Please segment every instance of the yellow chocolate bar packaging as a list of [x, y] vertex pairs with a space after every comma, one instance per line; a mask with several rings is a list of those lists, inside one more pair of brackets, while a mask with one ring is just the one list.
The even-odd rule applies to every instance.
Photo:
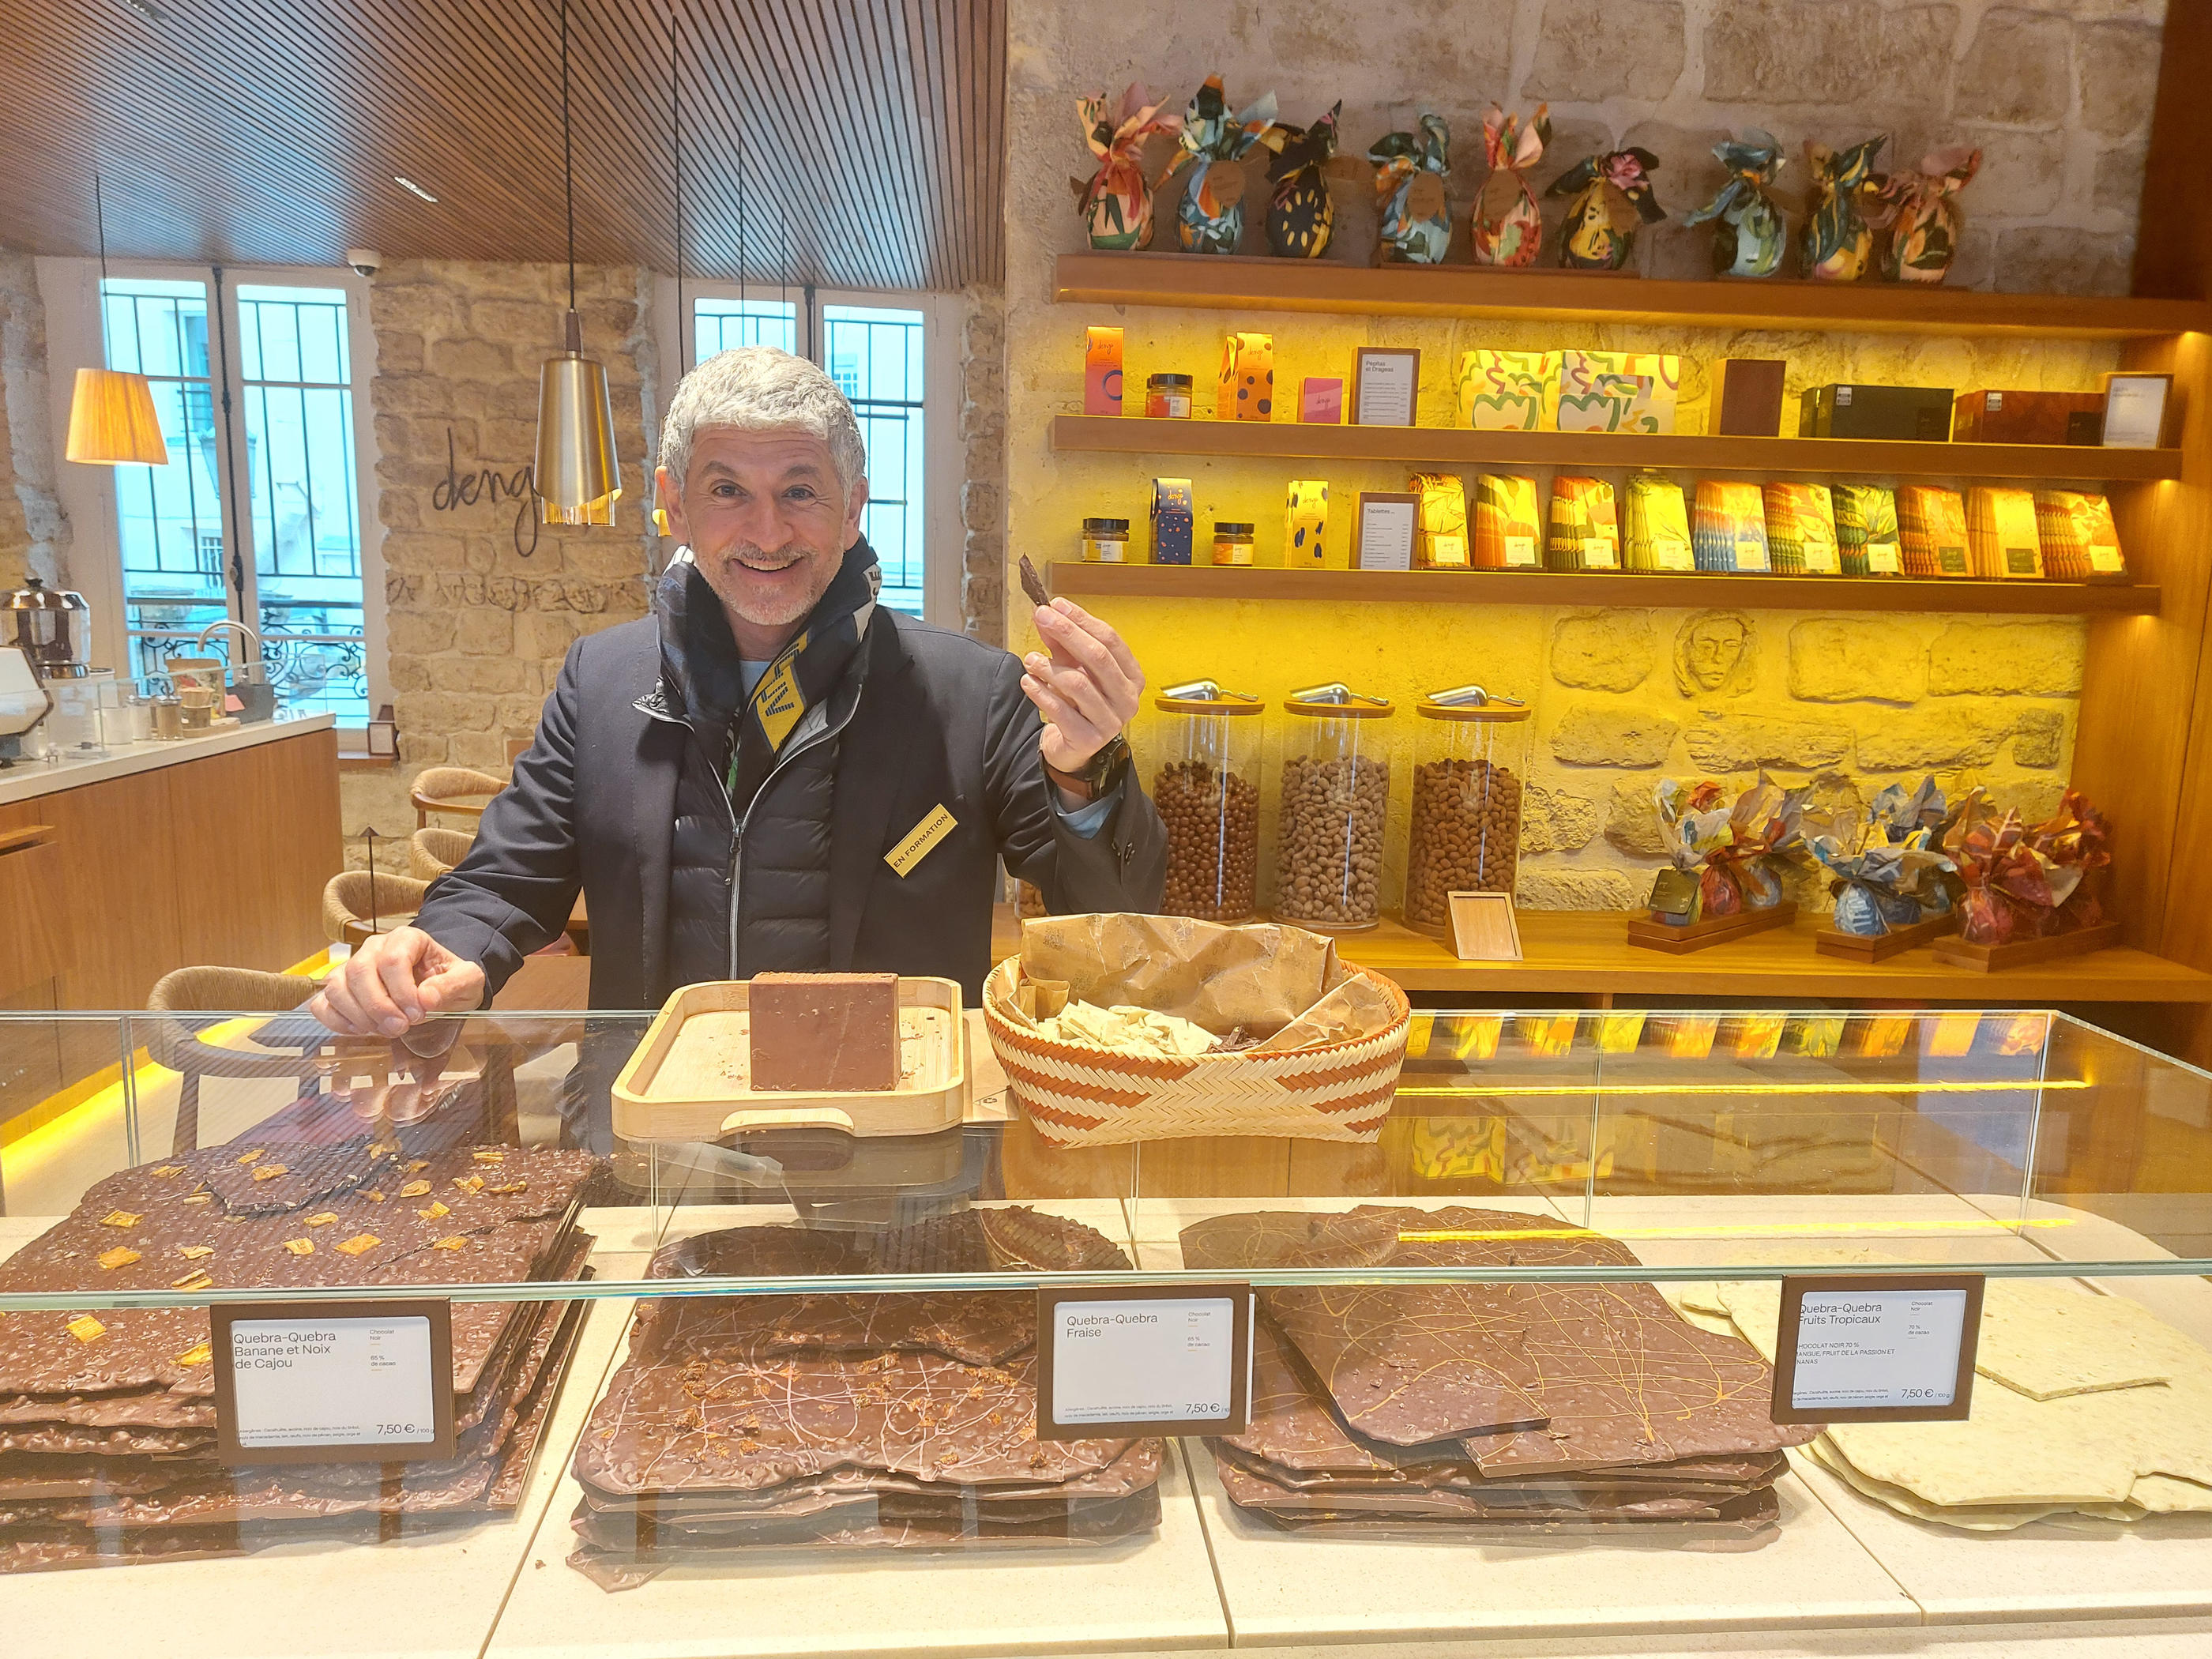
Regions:
[[1473, 563], [1476, 568], [1491, 569], [1533, 568], [1540, 566], [1541, 532], [1534, 479], [1527, 477], [1485, 473], [1476, 478]]
[[1969, 489], [1966, 505], [1967, 536], [1970, 570], [1977, 577], [2036, 579], [2044, 576], [2038, 520], [2032, 491], [2016, 487], [1976, 486]]
[[1285, 568], [1321, 568], [1326, 565], [1325, 541], [1328, 519], [1328, 485], [1327, 480], [1293, 480], [1288, 484], [1283, 562]]
[[2075, 581], [2125, 580], [2127, 573], [2109, 502], [2104, 495], [2087, 492], [2054, 490], [2036, 492], [2034, 501], [2045, 574], [2051, 580]]
[[1217, 380], [1216, 419], [1266, 422], [1273, 420], [1274, 345], [1270, 334], [1239, 331], [1227, 335]]
[[1842, 574], [1833, 505], [1828, 485], [1790, 481], [1777, 481], [1765, 484], [1764, 495], [1767, 545], [1771, 568], [1777, 574]]
[[1602, 569], [1620, 569], [1620, 540], [1614, 491], [1611, 483], [1597, 478], [1561, 476], [1554, 478], [1544, 562], [1547, 568], [1560, 570]]
[[1557, 425], [1558, 353], [1477, 349], [1463, 352], [1459, 369], [1459, 416], [1461, 426], [1477, 430], [1540, 430]]
[[1723, 573], [1765, 573], [1771, 568], [1766, 537], [1765, 498], [1760, 486], [1751, 482], [1700, 480], [1696, 486], [1692, 538], [1697, 569]]
[[1468, 569], [1470, 566], [1466, 495], [1462, 480], [1455, 474], [1418, 473], [1412, 476], [1408, 488], [1420, 497], [1413, 561], [1416, 568], [1435, 569]]
[[1963, 577], [1969, 574], [1968, 534], [1964, 503], [1958, 490], [1943, 486], [1905, 485], [1896, 490], [1896, 508], [1905, 574], [1921, 577]]
[[1662, 475], [1640, 471], [1629, 478], [1623, 550], [1625, 564], [1632, 571], [1686, 572], [1697, 569], [1686, 502], [1681, 486]]

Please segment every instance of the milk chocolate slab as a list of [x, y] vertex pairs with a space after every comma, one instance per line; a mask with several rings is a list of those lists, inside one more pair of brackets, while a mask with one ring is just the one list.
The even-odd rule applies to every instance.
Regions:
[[1509, 1486], [1498, 1489], [1407, 1486], [1391, 1488], [1352, 1489], [1334, 1486], [1316, 1490], [1280, 1486], [1235, 1461], [1218, 1457], [1215, 1468], [1226, 1492], [1240, 1508], [1263, 1507], [1279, 1515], [1357, 1513], [1377, 1516], [1496, 1522], [1588, 1520], [1620, 1522], [1719, 1519], [1721, 1504], [1698, 1498], [1668, 1495], [1609, 1501], [1599, 1496], [1580, 1500], [1571, 1493], [1528, 1492]]
[[214, 1429], [214, 1409], [211, 1400], [179, 1395], [162, 1388], [104, 1394], [20, 1395], [0, 1400], [0, 1425], [23, 1424]]
[[896, 975], [875, 973], [765, 974], [754, 975], [748, 989], [751, 1088], [759, 1091], [836, 1093], [896, 1089], [899, 1080], [899, 1042]]
[[0, 1453], [98, 1456], [173, 1456], [198, 1455], [212, 1451], [216, 1437], [211, 1431], [112, 1429], [70, 1425], [34, 1425], [0, 1430]]

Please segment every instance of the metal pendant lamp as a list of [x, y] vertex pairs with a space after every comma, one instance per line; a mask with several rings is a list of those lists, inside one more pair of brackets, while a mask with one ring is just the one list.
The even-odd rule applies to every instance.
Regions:
[[[675, 218], [675, 245], [674, 266], [679, 358], [688, 322], [684, 303], [684, 203], [681, 143], [678, 21], [677, 5], [672, 3], [669, 15], [670, 61], [671, 64], [670, 100], [672, 119], [672, 165]], [[673, 534], [665, 506], [655, 504], [651, 514], [657, 534], [665, 538]], [[679, 380], [684, 371], [679, 362]]]
[[[168, 455], [149, 381], [143, 374], [82, 366], [76, 373], [65, 449], [66, 459], [83, 464], [167, 465]], [[105, 287], [107, 280], [104, 230], [104, 204], [100, 177], [95, 171], [95, 204], [99, 234], [103, 340]]]
[[542, 366], [539, 416], [534, 475], [543, 522], [549, 525], [606, 526], [613, 524], [613, 504], [623, 491], [615, 447], [611, 401], [605, 366], [582, 355], [580, 319], [575, 306], [574, 222], [567, 0], [562, 0], [561, 19], [564, 174], [567, 204], [569, 306], [566, 318], [566, 349]]

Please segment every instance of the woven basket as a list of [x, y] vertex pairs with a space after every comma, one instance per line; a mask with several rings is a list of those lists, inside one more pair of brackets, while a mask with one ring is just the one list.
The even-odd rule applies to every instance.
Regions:
[[1382, 987], [1395, 1014], [1391, 1024], [1380, 1033], [1285, 1053], [1237, 1053], [1169, 1059], [1121, 1054], [1047, 1038], [1009, 1014], [1021, 967], [1017, 957], [1000, 963], [986, 981], [983, 1005], [987, 1027], [1014, 1100], [1043, 1140], [1057, 1147], [1080, 1147], [1199, 1136], [1277, 1136], [1340, 1142], [1374, 1142], [1391, 1107], [1410, 1030], [1410, 1005], [1397, 985], [1362, 968], [1352, 969]]

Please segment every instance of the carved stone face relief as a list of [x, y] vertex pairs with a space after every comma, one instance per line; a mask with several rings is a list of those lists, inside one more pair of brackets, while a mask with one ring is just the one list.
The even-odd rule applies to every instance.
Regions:
[[1675, 647], [1675, 674], [1678, 688], [1684, 696], [1744, 696], [1755, 690], [1755, 631], [1749, 619], [1738, 612], [1705, 611], [1688, 618], [1678, 633]]

